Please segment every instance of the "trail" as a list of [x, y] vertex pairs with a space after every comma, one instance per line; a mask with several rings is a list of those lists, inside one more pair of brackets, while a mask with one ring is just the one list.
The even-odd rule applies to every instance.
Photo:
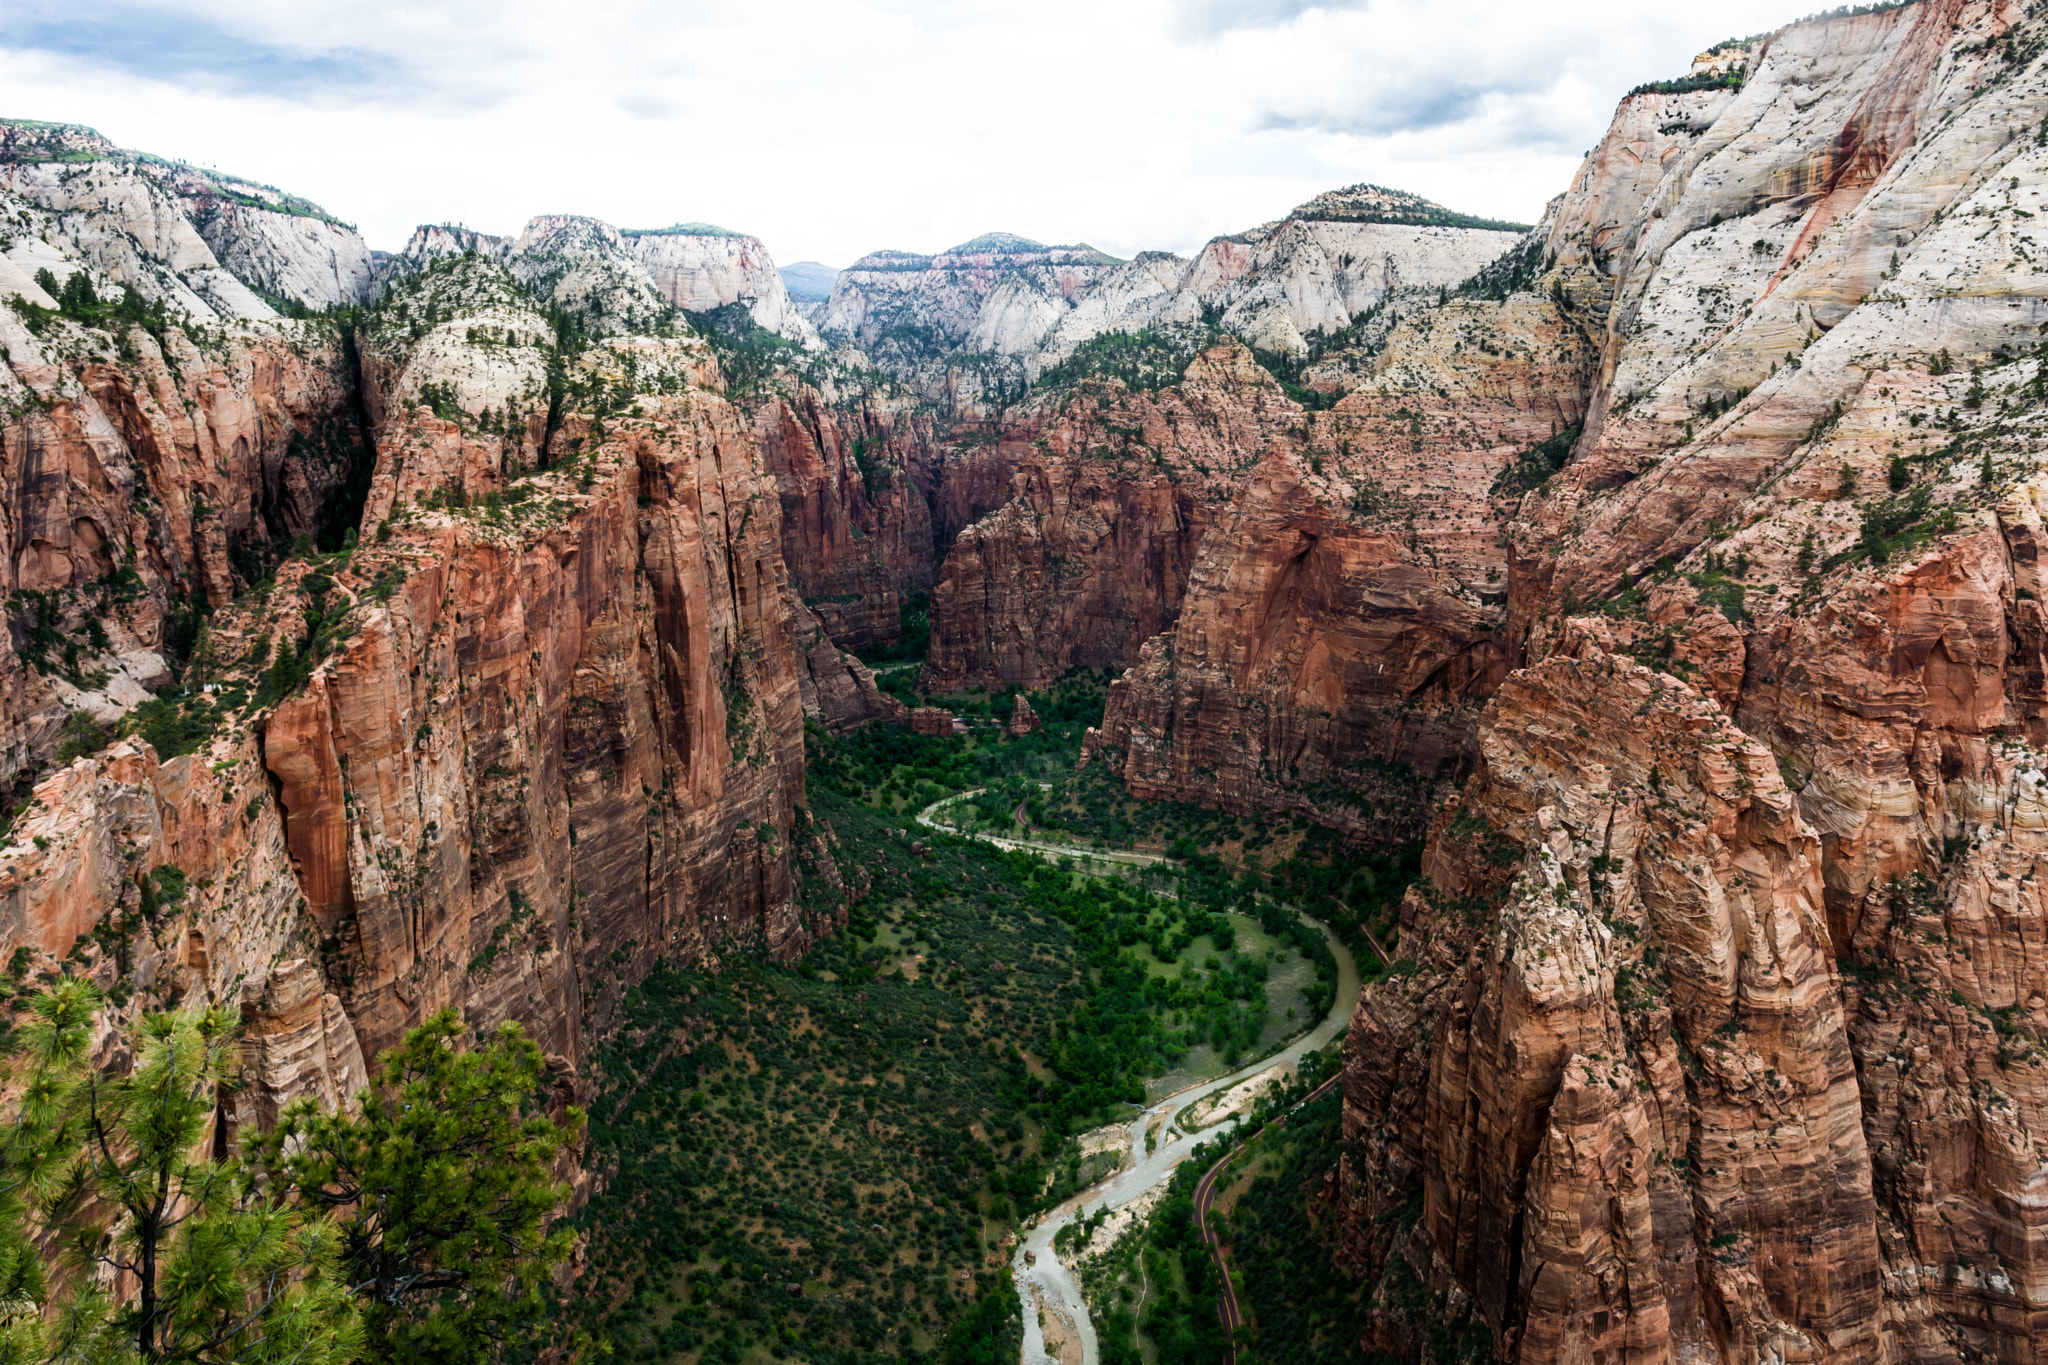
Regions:
[[[1325, 935], [1338, 968], [1337, 990], [1329, 1013], [1312, 1030], [1276, 1051], [1227, 1075], [1152, 1101], [1129, 1125], [1131, 1164], [1059, 1206], [1026, 1232], [1012, 1260], [1015, 1280], [1024, 1304], [1022, 1365], [1060, 1365], [1046, 1350], [1038, 1310], [1063, 1318], [1082, 1346], [1082, 1365], [1099, 1365], [1100, 1354], [1093, 1326], [1076, 1278], [1052, 1251], [1054, 1237], [1083, 1211], [1121, 1208], [1170, 1178], [1199, 1142], [1234, 1131], [1242, 1119], [1234, 1116], [1192, 1135], [1179, 1132], [1172, 1116], [1194, 1101], [1242, 1082], [1279, 1063], [1294, 1061], [1327, 1045], [1346, 1026], [1360, 990], [1360, 979], [1352, 956], [1325, 923], [1305, 914], [1300, 917]], [[1052, 855], [1145, 865], [1170, 860], [1160, 855], [1103, 852], [949, 829], [1005, 848], [1020, 848]], [[942, 830], [931, 818], [941, 806], [978, 794], [978, 789], [932, 803], [917, 815], [918, 824]], [[1156, 1150], [1145, 1156], [1145, 1130], [1155, 1117], [1165, 1120]], [[1025, 1252], [1035, 1253], [1035, 1264], [1025, 1264]]]

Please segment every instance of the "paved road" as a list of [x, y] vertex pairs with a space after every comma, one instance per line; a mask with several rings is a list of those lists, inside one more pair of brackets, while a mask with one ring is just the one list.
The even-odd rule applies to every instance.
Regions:
[[[1022, 1365], [1059, 1365], [1045, 1348], [1038, 1308], [1065, 1321], [1069, 1337], [1079, 1337], [1083, 1365], [1099, 1365], [1099, 1345], [1077, 1280], [1051, 1249], [1056, 1234], [1084, 1211], [1123, 1207], [1167, 1180], [1200, 1142], [1232, 1132], [1243, 1120], [1235, 1115], [1194, 1135], [1180, 1132], [1172, 1119], [1180, 1109], [1218, 1091], [1232, 1087], [1279, 1063], [1292, 1062], [1325, 1046], [1346, 1027], [1360, 991], [1360, 979], [1351, 954], [1324, 923], [1304, 913], [1301, 918], [1325, 934], [1338, 968], [1337, 990], [1330, 1011], [1319, 1024], [1278, 1051], [1225, 1076], [1157, 1099], [1129, 1124], [1131, 1164], [1061, 1205], [1025, 1231], [1012, 1262], [1015, 1281], [1024, 1300]], [[1141, 866], [1173, 861], [1165, 855], [1085, 849], [955, 829], [935, 823], [934, 814], [944, 806], [980, 794], [979, 787], [929, 804], [915, 817], [920, 825], [982, 840], [1000, 847]], [[1154, 1152], [1145, 1155], [1146, 1130], [1155, 1118], [1164, 1122]], [[1234, 1329], [1237, 1310], [1233, 1291], [1228, 1301]], [[1025, 1252], [1035, 1253], [1035, 1264], [1025, 1263]], [[1335, 1079], [1313, 1092], [1319, 1096]]]
[[[1183, 1134], [1172, 1123], [1172, 1116], [1184, 1105], [1237, 1084], [1278, 1063], [1293, 1061], [1328, 1044], [1347, 1024], [1359, 992], [1360, 980], [1349, 953], [1323, 923], [1303, 916], [1326, 935], [1339, 968], [1337, 991], [1330, 1012], [1315, 1028], [1273, 1054], [1225, 1076], [1156, 1100], [1132, 1121], [1129, 1128], [1133, 1164], [1069, 1200], [1025, 1232], [1013, 1263], [1017, 1285], [1025, 1297], [1023, 1365], [1050, 1365], [1032, 1304], [1040, 1302], [1072, 1323], [1082, 1343], [1083, 1365], [1098, 1365], [1099, 1357], [1094, 1331], [1076, 1281], [1051, 1250], [1056, 1233], [1083, 1212], [1126, 1205], [1170, 1178], [1199, 1142], [1234, 1131], [1242, 1120], [1236, 1115], [1195, 1135]], [[1156, 1150], [1145, 1156], [1145, 1130], [1156, 1117], [1165, 1120]], [[1036, 1265], [1026, 1265], [1022, 1256], [1027, 1249], [1036, 1253]]]
[[[1228, 1360], [1234, 1365], [1237, 1357], [1235, 1334], [1243, 1320], [1225, 1252], [1220, 1239], [1207, 1223], [1216, 1182], [1223, 1171], [1254, 1142], [1258, 1141], [1275, 1127], [1284, 1125], [1287, 1115], [1282, 1115], [1271, 1122], [1243, 1146], [1226, 1155], [1205, 1172], [1198, 1184], [1194, 1196], [1194, 1210], [1199, 1234], [1210, 1249], [1220, 1279], [1219, 1316], [1230, 1343]], [[1341, 1071], [1326, 1080], [1288, 1110], [1288, 1115], [1321, 1097], [1341, 1080]]]
[[1168, 856], [1134, 851], [1104, 850], [996, 835], [978, 831], [968, 831], [937, 823], [934, 816], [941, 808], [980, 794], [984, 789], [976, 788], [937, 800], [921, 810], [916, 817], [917, 823], [928, 828], [975, 838], [1005, 849], [1039, 852], [1046, 855], [1112, 863], [1128, 866], [1146, 866], [1173, 861]]

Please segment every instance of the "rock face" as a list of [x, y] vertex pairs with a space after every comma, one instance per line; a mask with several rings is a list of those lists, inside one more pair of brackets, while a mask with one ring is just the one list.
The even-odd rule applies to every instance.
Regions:
[[694, 223], [670, 229], [636, 231], [625, 234], [635, 254], [660, 292], [675, 306], [688, 312], [707, 312], [737, 304], [743, 306], [756, 325], [813, 349], [823, 346], [814, 327], [797, 309], [766, 247], [758, 238]]
[[955, 355], [1010, 355], [1032, 349], [1061, 311], [1117, 261], [1086, 245], [1051, 247], [1006, 233], [990, 233], [931, 256], [887, 250], [864, 256], [838, 274], [818, 328], [824, 339], [836, 345], [855, 345], [892, 373], [912, 374], [940, 358]]
[[370, 295], [373, 274], [369, 250], [356, 231], [308, 202], [269, 187], [187, 167], [177, 167], [170, 184], [185, 200], [189, 217], [224, 268], [268, 298], [293, 301], [315, 309], [363, 303]]
[[720, 463], [718, 449], [747, 449], [739, 416], [714, 398], [696, 394], [621, 421], [586, 458], [595, 481], [579, 493], [534, 490], [550, 507], [509, 540], [463, 518], [402, 512], [390, 564], [406, 581], [347, 647], [267, 723], [264, 745], [312, 918], [340, 961], [347, 1001], [367, 1042], [380, 1047], [443, 1004], [525, 1019], [554, 1054], [579, 1057], [581, 1033], [656, 956], [703, 957], [725, 938], [751, 938], [784, 955], [802, 945], [783, 856], [802, 780], [795, 606], [781, 574], [768, 481], [756, 462]]
[[0, 433], [0, 463], [18, 509], [0, 532], [0, 560], [15, 626], [0, 650], [0, 778], [52, 758], [67, 714], [82, 707], [109, 721], [142, 700], [136, 685], [163, 686], [166, 640], [190, 632], [193, 604], [226, 603], [269, 556], [273, 542], [325, 531], [348, 504], [350, 481], [366, 476], [346, 348], [331, 327], [310, 323], [263, 324], [200, 349], [183, 329], [125, 328], [121, 337], [54, 319], [37, 335], [11, 309], [1, 310], [0, 404], [14, 415]]
[[1509, 667], [1507, 561], [1502, 542], [1514, 499], [1494, 492], [1525, 451], [1576, 424], [1593, 352], [1550, 302], [1524, 295], [1500, 303], [1461, 301], [1398, 323], [1376, 363], [1377, 372], [1331, 411], [1298, 416], [1236, 493], [1200, 548], [1174, 630], [1146, 644], [1137, 668], [1113, 685], [1103, 727], [1087, 739], [1087, 761], [1104, 760], [1145, 797], [1217, 802], [1240, 813], [1285, 807], [1353, 831], [1406, 838], [1421, 833], [1429, 786], [1460, 774], [1470, 759], [1475, 717]]
[[1120, 383], [1086, 384], [1010, 414], [1001, 444], [1014, 466], [1009, 499], [991, 515], [965, 529], [946, 557], [932, 601], [932, 645], [923, 680], [926, 690], [1043, 688], [1071, 668], [1123, 665], [1135, 660], [1140, 644], [1173, 621], [1204, 535], [1269, 440], [1300, 422], [1301, 411], [1241, 346], [1227, 342], [1195, 358], [1178, 386], [1134, 392]]
[[[1821, 841], [1778, 775], [1775, 755], [1736, 728], [1712, 701], [1667, 675], [1568, 641], [1565, 650], [1506, 680], [1480, 729], [1480, 765], [1460, 799], [1439, 815], [1423, 883], [1402, 908], [1402, 936], [1417, 970], [1402, 986], [1363, 997], [1346, 1046], [1346, 1194], [1366, 1264], [1399, 1258], [1457, 1282], [1512, 1357], [1531, 1361], [1581, 1358], [1880, 1359], [1885, 1290], [1856, 1064], [1823, 908]], [[1420, 1189], [1420, 1221], [1403, 1235], [1372, 1222]]]
[[[2035, 1135], [2048, 1119], [2048, 987], [2034, 973], [2044, 712], [2037, 576], [2044, 493], [2043, 295], [2031, 225], [2048, 179], [2041, 21], [1993, 4], [1929, 3], [1795, 25], [1745, 47], [1743, 87], [1633, 94], [1552, 215], [1521, 294], [1402, 321], [1420, 331], [1470, 312], [1459, 353], [1488, 365], [1518, 348], [1508, 317], [1546, 306], [1593, 351], [1580, 385], [1555, 391], [1561, 433], [1491, 485], [1505, 563], [1496, 639], [1503, 665], [1474, 735], [1474, 775], [1434, 817], [1420, 883], [1402, 909], [1403, 970], [1363, 996], [1346, 1045], [1346, 1144], [1335, 1201], [1375, 1316], [1367, 1346], [1413, 1357], [1441, 1330], [1473, 1332], [1513, 1360], [2039, 1361], [2048, 1332], [2048, 1234], [2035, 1208], [2048, 1163]], [[1164, 705], [1174, 674], [1151, 660], [1120, 686], [1128, 766], [1136, 786], [1202, 732]], [[1171, 669], [1194, 622], [1237, 606], [1203, 568], [1183, 610]], [[1422, 617], [1380, 659], [1436, 638]]]
[[602, 220], [572, 215], [542, 215], [531, 220], [517, 238], [488, 234], [457, 225], [421, 225], [403, 250], [385, 263], [373, 293], [452, 257], [473, 254], [506, 268], [540, 305], [570, 312], [586, 330], [605, 336], [674, 332], [682, 312], [713, 312], [738, 305], [754, 324], [812, 349], [820, 345], [817, 334], [789, 298], [765, 246], [756, 238], [696, 224], [665, 230], [623, 232]]
[[885, 644], [901, 635], [901, 609], [910, 595], [929, 591], [938, 572], [931, 503], [926, 491], [941, 463], [932, 419], [885, 403], [833, 404], [808, 387], [763, 403], [754, 417], [754, 434], [781, 498], [782, 556], [806, 605], [817, 614], [836, 643], [848, 648]]
[[[47, 267], [62, 281], [81, 263], [94, 271], [101, 286], [131, 285], [149, 300], [162, 300], [174, 311], [197, 319], [274, 318], [264, 295], [317, 307], [362, 301], [370, 283], [369, 252], [354, 230], [304, 199], [252, 182], [120, 150], [88, 127], [0, 120], [0, 199], [16, 229], [2, 250], [21, 278]], [[0, 279], [0, 291], [24, 293], [12, 270]]]
[[[39, 161], [89, 134], [59, 130], [0, 168], [29, 193], [10, 259], [93, 276], [102, 297], [130, 278], [169, 311], [148, 324], [0, 310], [1, 470], [14, 512], [1, 539], [12, 627], [0, 651], [0, 777], [47, 771], [0, 849], [0, 952], [76, 958], [112, 991], [113, 1017], [183, 998], [214, 998], [243, 1013], [245, 1082], [228, 1122], [264, 1123], [297, 1094], [342, 1103], [366, 1080], [366, 1060], [431, 1011], [454, 1004], [477, 1024], [518, 1018], [573, 1080], [588, 1035], [656, 958], [709, 961], [740, 943], [787, 957], [832, 923], [800, 914], [787, 850], [803, 837], [803, 720], [833, 731], [906, 716], [800, 601], [782, 561], [781, 501], [749, 415], [726, 401], [718, 365], [610, 229], [589, 219], [538, 219], [517, 244], [429, 229], [357, 326], [222, 316], [196, 285], [221, 268], [169, 189], [121, 159]], [[111, 747], [82, 721], [115, 719], [175, 675], [206, 697], [170, 697], [145, 733], [182, 750], [163, 761], [142, 737]], [[542, 306], [579, 315], [587, 337], [563, 349]], [[145, 210], [159, 215], [155, 238], [106, 223]], [[56, 303], [30, 279], [16, 290], [46, 310]], [[837, 878], [820, 841], [817, 876]]]

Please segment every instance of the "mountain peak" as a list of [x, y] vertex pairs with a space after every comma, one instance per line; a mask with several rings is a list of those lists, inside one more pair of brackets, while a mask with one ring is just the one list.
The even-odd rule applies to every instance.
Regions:
[[1531, 225], [1484, 218], [1457, 212], [1411, 192], [1365, 183], [1320, 193], [1294, 210], [1288, 216], [1294, 220], [1470, 228], [1526, 233]]
[[1041, 252], [1051, 249], [1042, 243], [1009, 232], [994, 231], [981, 234], [963, 243], [946, 249], [941, 255], [1000, 254], [1017, 254]]

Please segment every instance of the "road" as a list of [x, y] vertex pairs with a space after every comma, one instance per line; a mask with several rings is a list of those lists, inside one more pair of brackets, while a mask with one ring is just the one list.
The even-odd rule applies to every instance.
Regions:
[[[1025, 1231], [1012, 1263], [1016, 1284], [1025, 1302], [1022, 1365], [1058, 1365], [1046, 1351], [1038, 1309], [1063, 1319], [1082, 1347], [1082, 1365], [1099, 1365], [1099, 1348], [1078, 1282], [1051, 1249], [1056, 1234], [1085, 1210], [1123, 1207], [1167, 1180], [1202, 1141], [1234, 1131], [1242, 1119], [1234, 1116], [1193, 1135], [1179, 1132], [1172, 1119], [1181, 1108], [1212, 1093], [1234, 1086], [1277, 1064], [1295, 1061], [1327, 1045], [1345, 1028], [1360, 991], [1360, 979], [1350, 953], [1323, 922], [1303, 914], [1327, 939], [1338, 968], [1337, 990], [1329, 1014], [1311, 1030], [1275, 1052], [1232, 1073], [1153, 1101], [1129, 1123], [1130, 1165], [1053, 1210]], [[1050, 855], [1146, 865], [1171, 860], [1160, 855], [1095, 851], [973, 832], [970, 836], [1007, 848], [1021, 848]], [[941, 806], [978, 794], [978, 789], [932, 803], [917, 815], [918, 824], [941, 830], [931, 817]], [[1146, 1155], [1146, 1129], [1156, 1118], [1164, 1121], [1156, 1149]], [[1025, 1252], [1034, 1252], [1035, 1264], [1025, 1264]]]
[[[1275, 1127], [1284, 1125], [1287, 1115], [1276, 1118], [1245, 1144], [1223, 1157], [1204, 1173], [1194, 1192], [1194, 1210], [1199, 1233], [1210, 1250], [1220, 1277], [1219, 1316], [1229, 1340], [1229, 1365], [1234, 1365], [1237, 1357], [1235, 1334], [1243, 1320], [1228, 1262], [1221, 1240], [1209, 1225], [1208, 1220], [1216, 1182], [1223, 1171], [1254, 1142], [1258, 1141]], [[1321, 1097], [1341, 1080], [1341, 1071], [1323, 1082], [1289, 1109], [1290, 1114]]]
[[1052, 857], [1069, 857], [1078, 860], [1090, 860], [1128, 866], [1146, 866], [1173, 861], [1165, 855], [1131, 851], [1105, 850], [961, 830], [937, 823], [933, 817], [941, 808], [980, 794], [985, 789], [976, 788], [937, 800], [921, 810], [916, 817], [917, 823], [927, 828], [978, 839], [1004, 849], [1032, 851]]

